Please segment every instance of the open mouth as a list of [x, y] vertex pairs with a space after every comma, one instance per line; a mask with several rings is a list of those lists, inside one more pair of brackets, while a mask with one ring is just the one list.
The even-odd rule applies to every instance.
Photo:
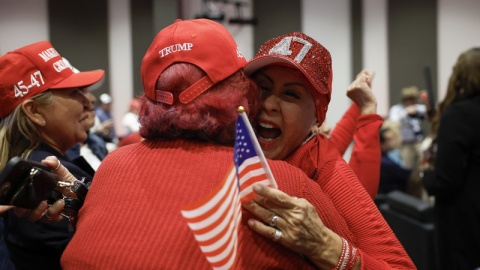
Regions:
[[281, 129], [272, 123], [268, 123], [263, 121], [258, 123], [257, 128], [257, 132], [258, 138], [260, 141], [267, 142], [271, 142], [278, 138], [282, 133]]

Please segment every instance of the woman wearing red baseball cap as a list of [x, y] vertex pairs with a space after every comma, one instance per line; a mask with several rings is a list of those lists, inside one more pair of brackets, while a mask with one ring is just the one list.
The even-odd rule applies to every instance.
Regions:
[[325, 136], [316, 132], [325, 120], [332, 89], [332, 63], [329, 51], [310, 36], [300, 32], [295, 32], [279, 36], [265, 42], [260, 48], [256, 56], [247, 65], [244, 70], [257, 84], [262, 90], [262, 101], [256, 129], [259, 142], [267, 158], [284, 160], [301, 169], [322, 188], [349, 225], [350, 235], [332, 229], [324, 217], [312, 215], [314, 207], [308, 202], [293, 198], [278, 190], [265, 187], [263, 194], [268, 200], [256, 199], [256, 203], [245, 206], [260, 219], [249, 223], [252, 229], [265, 236], [270, 236], [273, 226], [283, 232], [282, 244], [293, 250], [306, 255], [320, 266], [324, 266], [335, 269], [415, 269], [414, 265], [369, 195], [331, 141]]
[[[76, 144], [84, 141], [87, 137], [88, 123], [93, 107], [86, 95], [88, 91], [87, 87], [93, 87], [101, 83], [104, 76], [104, 70], [78, 72], [58, 53], [48, 41], [40, 41], [7, 53], [0, 57], [0, 142], [1, 148], [0, 169], [4, 168], [10, 159], [15, 156], [40, 162], [48, 156], [56, 156], [61, 162], [77, 179], [85, 178], [86, 183], [91, 181], [91, 176], [65, 158], [64, 153]], [[17, 269], [60, 269], [60, 256], [73, 234], [73, 228], [67, 219], [53, 218], [52, 214], [65, 206], [64, 199], [59, 199], [50, 208], [44, 200], [36, 210], [31, 211], [16, 209], [9, 210], [5, 215], [5, 239], [11, 258]], [[29, 219], [39, 215], [44, 216], [41, 220], [32, 223]]]

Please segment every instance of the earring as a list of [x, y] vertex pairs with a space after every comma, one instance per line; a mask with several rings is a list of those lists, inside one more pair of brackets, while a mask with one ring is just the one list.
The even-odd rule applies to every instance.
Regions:
[[318, 127], [318, 123], [317, 123], [311, 127], [311, 133], [315, 133], [315, 134], [320, 132], [321, 129], [319, 125]]

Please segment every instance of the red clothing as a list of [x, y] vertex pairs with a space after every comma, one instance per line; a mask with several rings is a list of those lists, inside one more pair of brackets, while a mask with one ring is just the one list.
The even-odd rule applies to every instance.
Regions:
[[138, 131], [137, 132], [133, 132], [129, 134], [122, 138], [119, 142], [118, 147], [120, 147], [135, 143], [141, 142], [142, 138]]
[[[180, 207], [198, 202], [214, 189], [225, 176], [232, 164], [233, 148], [181, 140], [147, 140], [140, 143], [121, 147], [109, 154], [97, 171], [84, 205], [79, 213], [76, 233], [63, 254], [61, 262], [64, 269], [211, 269], [180, 212]], [[355, 217], [342, 217], [327, 194], [300, 170], [282, 161], [268, 161], [276, 178], [279, 188], [292, 196], [304, 198], [313, 204], [325, 224], [330, 228], [356, 245], [376, 250], [376, 246], [385, 247], [382, 254], [373, 254], [378, 257], [373, 261], [367, 257], [364, 265], [369, 269], [382, 269], [385, 265], [383, 259], [402, 269], [413, 268], [411, 262], [392, 233], [382, 219], [376, 220], [359, 212], [355, 212]], [[239, 245], [237, 269], [313, 269], [314, 267], [297, 254], [272, 241], [250, 230], [246, 224], [247, 220], [253, 216], [244, 210], [239, 233]], [[368, 227], [376, 230], [367, 230], [369, 238], [358, 237], [364, 243], [357, 243], [357, 238], [348, 227], [347, 223], [355, 219], [359, 222], [369, 222]]]
[[329, 195], [336, 209], [345, 219], [351, 232], [355, 238], [354, 245], [360, 250], [361, 258], [361, 269], [416, 269], [411, 260], [372, 200], [352, 170], [345, 162], [332, 142], [323, 135], [317, 135], [294, 152], [287, 160], [290, 164], [300, 168], [316, 181], [325, 193]]
[[367, 191], [373, 200], [376, 196], [378, 191], [380, 176], [381, 150], [379, 136], [379, 129], [384, 121], [379, 114], [370, 114], [362, 115], [358, 106], [354, 102], [350, 107], [332, 131], [330, 140], [337, 148], [342, 156], [351, 142], [353, 137], [354, 143], [349, 163], [350, 166], [363, 186]]

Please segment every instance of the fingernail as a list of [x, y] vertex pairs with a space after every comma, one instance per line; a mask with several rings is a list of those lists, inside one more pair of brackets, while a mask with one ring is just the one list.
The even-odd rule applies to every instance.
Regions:
[[256, 192], [261, 192], [263, 188], [260, 184], [256, 184], [253, 186], [253, 190]]

